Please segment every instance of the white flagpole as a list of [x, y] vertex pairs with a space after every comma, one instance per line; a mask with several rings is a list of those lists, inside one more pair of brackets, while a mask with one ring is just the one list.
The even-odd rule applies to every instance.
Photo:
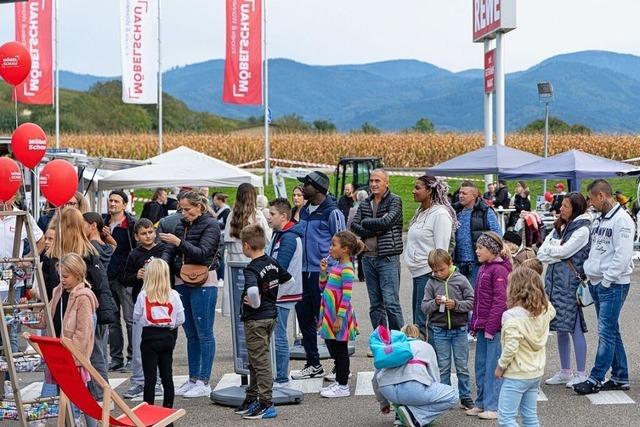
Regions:
[[267, 11], [266, 6], [267, 0], [263, 0], [263, 47], [264, 45], [263, 52], [264, 70], [263, 74], [264, 120], [264, 130], [265, 146], [264, 150], [265, 160], [265, 185], [269, 186], [270, 166], [270, 157], [269, 124], [268, 79], [268, 66], [267, 43]]
[[60, 148], [60, 136], [59, 138], [60, 130], [59, 97], [59, 57], [58, 24], [59, 19], [58, 16], [58, 0], [54, 0], [54, 28], [55, 26], [54, 36], [55, 78], [55, 126], [56, 148]]
[[163, 154], [163, 105], [162, 101], [163, 97], [162, 72], [161, 49], [161, 0], [157, 0], [158, 6], [158, 29], [157, 27], [158, 35], [158, 154]]

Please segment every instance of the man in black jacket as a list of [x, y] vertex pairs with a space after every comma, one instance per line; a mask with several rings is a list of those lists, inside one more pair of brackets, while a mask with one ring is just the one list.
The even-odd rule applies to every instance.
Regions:
[[508, 189], [506, 180], [498, 180], [498, 188], [496, 191], [495, 199], [494, 208], [502, 207], [504, 209], [509, 209], [511, 203]]
[[[105, 226], [104, 231], [111, 234], [118, 244], [107, 267], [107, 274], [117, 310], [117, 321], [109, 327], [109, 341], [111, 360], [109, 367], [110, 371], [126, 368], [130, 365], [132, 354], [132, 324], [134, 303], [132, 297], [132, 289], [124, 286], [121, 282], [129, 253], [136, 245], [134, 234], [136, 218], [125, 211], [128, 201], [128, 196], [121, 190], [115, 190], [110, 193], [108, 200], [108, 208], [109, 212], [104, 219]], [[128, 341], [127, 350], [127, 362], [125, 366], [123, 354], [124, 340], [120, 319], [120, 312], [126, 324]]]
[[386, 315], [389, 328], [395, 330], [400, 330], [404, 323], [403, 316], [399, 300], [400, 276], [400, 267], [399, 256], [403, 250], [402, 234], [403, 218], [401, 198], [389, 191], [388, 186], [389, 181], [387, 172], [381, 169], [375, 169], [370, 176], [370, 184], [371, 196], [365, 201], [361, 203], [351, 225], [351, 230], [356, 234], [361, 237], [367, 246], [363, 258], [365, 278], [370, 302], [370, 318], [373, 328], [383, 323]]

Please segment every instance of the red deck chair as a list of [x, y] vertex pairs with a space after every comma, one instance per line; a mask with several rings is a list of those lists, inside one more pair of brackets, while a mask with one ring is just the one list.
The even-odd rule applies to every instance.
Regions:
[[[165, 426], [177, 420], [186, 414], [184, 409], [172, 409], [143, 403], [131, 409], [126, 404], [92, 366], [85, 356], [76, 349], [68, 338], [56, 338], [24, 334], [42, 356], [61, 391], [60, 396], [58, 426], [64, 426], [67, 410], [67, 405], [69, 401], [90, 417], [103, 422], [103, 426], [123, 426], [132, 427]], [[101, 406], [93, 397], [85, 385], [76, 365], [74, 358], [89, 372], [91, 377], [104, 391], [103, 405]], [[114, 418], [110, 416], [111, 401], [124, 413], [120, 417]]]

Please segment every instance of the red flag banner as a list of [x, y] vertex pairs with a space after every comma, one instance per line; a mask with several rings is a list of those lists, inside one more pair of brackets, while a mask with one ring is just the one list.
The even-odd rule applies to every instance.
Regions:
[[53, 76], [52, 53], [52, 0], [31, 0], [27, 2], [15, 3], [15, 39], [26, 46], [30, 53], [32, 61], [30, 74], [16, 89], [18, 103], [49, 105], [53, 103]]
[[250, 105], [262, 105], [262, 0], [226, 0], [226, 47], [225, 70], [223, 92], [223, 101], [227, 103]]

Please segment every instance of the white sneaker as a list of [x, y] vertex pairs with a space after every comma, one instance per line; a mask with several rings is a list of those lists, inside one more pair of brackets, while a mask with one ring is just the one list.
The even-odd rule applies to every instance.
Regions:
[[573, 375], [570, 373], [563, 373], [562, 371], [558, 371], [554, 376], [545, 380], [545, 384], [550, 385], [555, 385], [566, 384], [573, 379]]
[[288, 381], [284, 382], [274, 382], [273, 385], [273, 389], [282, 388], [290, 388], [291, 386], [291, 381]]
[[175, 395], [180, 396], [182, 396], [188, 391], [196, 385], [196, 383], [189, 380], [187, 380], [175, 391]]
[[573, 388], [574, 385], [587, 381], [589, 377], [585, 374], [579, 374], [575, 373], [570, 381], [566, 383], [566, 387], [569, 388]]
[[332, 388], [336, 386], [337, 386], [337, 382], [333, 381], [335, 382], [332, 382], [328, 385], [324, 387], [320, 388], [320, 393], [324, 392], [322, 391], [327, 391]]
[[349, 397], [350, 395], [350, 390], [348, 386], [344, 386], [336, 384], [327, 390], [320, 391], [320, 397], [330, 398], [334, 398]]
[[198, 380], [193, 387], [188, 390], [188, 391], [184, 393], [183, 398], [190, 398], [209, 397], [211, 393], [211, 388], [209, 384], [205, 384], [202, 381]]

